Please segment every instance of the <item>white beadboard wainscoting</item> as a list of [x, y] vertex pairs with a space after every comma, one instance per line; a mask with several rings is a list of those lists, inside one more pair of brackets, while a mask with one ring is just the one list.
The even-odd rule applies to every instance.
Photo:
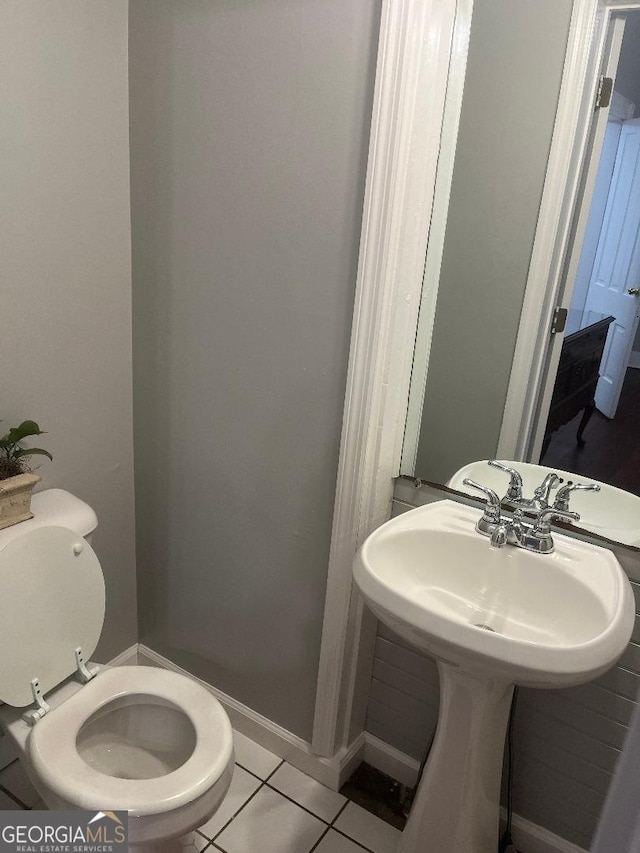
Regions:
[[[617, 664], [595, 682], [570, 689], [554, 690], [519, 689], [514, 734], [514, 752], [513, 807], [519, 816], [572, 843], [565, 849], [589, 848], [616, 762], [622, 748], [640, 687], [640, 616], [629, 646]], [[415, 769], [415, 762], [425, 754], [435, 727], [439, 697], [437, 669], [433, 661], [416, 650], [384, 626], [379, 624], [365, 731], [406, 755], [409, 776]], [[630, 577], [636, 601], [636, 613], [640, 612], [640, 552], [622, 547], [613, 550]], [[395, 501], [394, 514], [411, 509], [409, 505]]]

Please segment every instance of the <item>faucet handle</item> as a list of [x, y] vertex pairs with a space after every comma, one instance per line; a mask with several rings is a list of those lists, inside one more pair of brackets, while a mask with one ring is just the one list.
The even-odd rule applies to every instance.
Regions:
[[565, 511], [569, 509], [569, 499], [571, 494], [575, 491], [601, 491], [601, 487], [598, 483], [584, 484], [568, 482], [567, 484], [559, 489], [554, 502], [553, 509]]
[[544, 538], [550, 536], [551, 525], [556, 518], [576, 522], [580, 520], [580, 514], [573, 512], [564, 510], [560, 510], [554, 507], [547, 507], [539, 512], [536, 521], [532, 530], [533, 535], [539, 538]]
[[[501, 520], [501, 510], [500, 499], [495, 491], [466, 477], [462, 484], [481, 491], [487, 497], [484, 513], [479, 523], [481, 525], [492, 525], [499, 524]], [[479, 532], [488, 532], [482, 530]]]
[[534, 490], [534, 501], [536, 500], [543, 504], [543, 508], [547, 507], [551, 490], [563, 482], [562, 478], [554, 472], [549, 472], [545, 477], [542, 483]]
[[504, 499], [507, 500], [518, 501], [522, 499], [523, 493], [523, 484], [522, 477], [516, 469], [510, 467], [495, 459], [488, 461], [488, 465], [509, 474], [510, 480], [508, 489]]

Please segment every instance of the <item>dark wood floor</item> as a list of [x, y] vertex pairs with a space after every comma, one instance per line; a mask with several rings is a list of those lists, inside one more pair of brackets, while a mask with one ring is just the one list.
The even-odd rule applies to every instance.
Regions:
[[597, 411], [593, 415], [584, 433], [585, 445], [580, 447], [575, 441], [580, 415], [554, 433], [546, 453], [541, 462], [548, 466], [576, 472], [586, 480], [593, 478], [618, 487], [640, 496], [640, 369], [628, 368], [618, 408], [614, 419], [610, 420]]

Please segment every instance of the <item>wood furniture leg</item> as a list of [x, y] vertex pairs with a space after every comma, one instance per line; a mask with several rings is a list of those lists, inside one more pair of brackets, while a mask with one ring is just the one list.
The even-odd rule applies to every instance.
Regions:
[[585, 429], [592, 416], [595, 409], [595, 400], [593, 400], [584, 407], [584, 411], [577, 431], [576, 438], [577, 443], [582, 446], [586, 443], [582, 436]]

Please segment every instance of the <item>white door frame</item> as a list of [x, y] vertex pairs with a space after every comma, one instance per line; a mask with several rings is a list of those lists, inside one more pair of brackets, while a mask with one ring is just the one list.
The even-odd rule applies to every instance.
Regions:
[[634, 0], [575, 0], [555, 126], [520, 322], [497, 453], [500, 458], [528, 460], [539, 454], [541, 441], [534, 435], [538, 403], [545, 381], [550, 330], [555, 307], [559, 304], [563, 267], [588, 146], [592, 114], [607, 30], [612, 11], [640, 8], [640, 1]]
[[365, 536], [390, 516], [393, 478], [398, 472], [406, 412], [417, 317], [435, 185], [457, 0], [383, 0], [358, 272], [353, 323], [318, 676], [312, 748], [319, 755], [332, 756], [345, 747], [357, 679], [357, 662], [364, 616], [359, 596], [352, 596], [351, 566], [355, 552]]

